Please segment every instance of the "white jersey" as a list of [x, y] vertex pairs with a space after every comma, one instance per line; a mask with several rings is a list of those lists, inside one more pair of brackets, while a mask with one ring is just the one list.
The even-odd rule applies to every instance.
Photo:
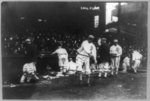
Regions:
[[92, 55], [95, 59], [96, 61], [96, 56], [97, 52], [96, 54], [96, 48], [94, 44], [93, 43], [89, 43], [88, 40], [86, 40], [82, 42], [81, 47], [77, 50], [79, 54], [87, 56]]
[[113, 45], [110, 47], [110, 54], [116, 54], [116, 56], [121, 56], [122, 54], [122, 49], [120, 45], [115, 45], [117, 46]]
[[77, 64], [75, 62], [71, 61], [69, 62], [68, 63], [68, 70], [75, 71], [76, 71], [77, 67]]
[[129, 57], [125, 57], [123, 60], [123, 64], [124, 63], [129, 66], [130, 64], [130, 58]]
[[98, 71], [104, 72], [105, 71], [109, 71], [110, 67], [109, 63], [107, 62], [103, 63], [102, 63], [98, 65]]
[[23, 72], [30, 73], [28, 74], [36, 72], [36, 67], [34, 63], [32, 62], [30, 63], [28, 63], [24, 64], [23, 68]]
[[68, 54], [66, 50], [67, 49], [62, 48], [58, 48], [54, 53], [53, 51], [53, 54], [57, 53], [58, 55], [59, 62], [58, 60], [59, 63], [60, 68], [62, 66], [67, 66], [68, 60]]
[[68, 57], [68, 53], [67, 53], [66, 49], [62, 48], [57, 49], [54, 53], [57, 53], [59, 58], [64, 57]]
[[136, 51], [133, 51], [132, 56], [132, 58], [133, 62], [135, 60], [141, 60], [143, 56], [142, 57], [142, 53], [141, 55], [138, 51], [134, 50]]

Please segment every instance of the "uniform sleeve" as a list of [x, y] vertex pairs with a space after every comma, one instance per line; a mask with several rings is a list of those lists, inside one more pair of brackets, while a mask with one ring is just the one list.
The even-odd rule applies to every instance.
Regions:
[[26, 72], [27, 70], [27, 65], [25, 65], [27, 64], [23, 65], [23, 72]]
[[65, 53], [68, 57], [68, 53], [66, 49], [63, 50], [65, 50]]
[[83, 47], [84, 43], [83, 41], [80, 47], [77, 51], [79, 54], [83, 49]]
[[95, 45], [93, 45], [93, 49], [92, 54], [96, 60], [97, 53]]
[[34, 70], [36, 73], [36, 65], [34, 65]]
[[35, 73], [36, 71], [36, 65], [35, 64], [33, 65], [34, 69], [33, 67]]
[[51, 54], [55, 54], [58, 53], [58, 49], [56, 50]]
[[92, 48], [93, 46], [92, 52], [93, 58], [94, 56], [94, 60], [96, 63], [97, 54], [96, 47], [93, 43], [93, 45]]
[[113, 53], [112, 46], [111, 46], [109, 50], [109, 53], [112, 54]]
[[135, 60], [135, 56], [133, 51], [132, 56], [132, 61]]
[[117, 56], [121, 56], [122, 54], [122, 50], [121, 46], [119, 46], [117, 52]]

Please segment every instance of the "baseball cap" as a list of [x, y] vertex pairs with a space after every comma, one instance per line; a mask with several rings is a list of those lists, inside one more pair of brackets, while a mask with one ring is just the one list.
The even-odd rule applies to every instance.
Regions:
[[29, 42], [33, 41], [33, 37], [27, 37], [27, 40], [26, 38], [25, 42]]
[[118, 40], [116, 39], [114, 39], [114, 42], [118, 43]]
[[95, 37], [93, 35], [89, 35], [88, 38], [94, 39]]
[[24, 41], [29, 42], [32, 40], [28, 38]]

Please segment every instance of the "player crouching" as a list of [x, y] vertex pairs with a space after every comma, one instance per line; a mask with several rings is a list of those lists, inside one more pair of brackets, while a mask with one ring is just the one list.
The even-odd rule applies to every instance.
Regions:
[[123, 71], [122, 69], [122, 73], [126, 73], [128, 70], [129, 68], [130, 70], [130, 55], [128, 54], [123, 60], [122, 67]]
[[36, 65], [35, 67], [36, 63], [37, 62], [32, 62], [24, 64], [23, 69], [23, 75], [21, 76], [20, 83], [24, 83], [26, 79], [27, 82], [30, 82], [33, 78], [35, 80], [39, 80], [39, 78], [36, 74]]
[[71, 59], [73, 58], [69, 58], [69, 62], [68, 62], [66, 70], [66, 74], [71, 75], [76, 73], [77, 69], [77, 64]]
[[97, 66], [98, 72], [98, 77], [102, 77], [102, 75], [106, 78], [110, 72], [111, 71], [110, 68], [111, 70], [109, 63], [108, 62], [104, 62], [102, 63]]

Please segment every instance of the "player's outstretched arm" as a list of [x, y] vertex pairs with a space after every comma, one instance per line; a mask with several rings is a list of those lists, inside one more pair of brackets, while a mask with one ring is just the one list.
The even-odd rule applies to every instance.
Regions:
[[50, 54], [52, 55], [56, 54], [56, 51], [55, 51]]

